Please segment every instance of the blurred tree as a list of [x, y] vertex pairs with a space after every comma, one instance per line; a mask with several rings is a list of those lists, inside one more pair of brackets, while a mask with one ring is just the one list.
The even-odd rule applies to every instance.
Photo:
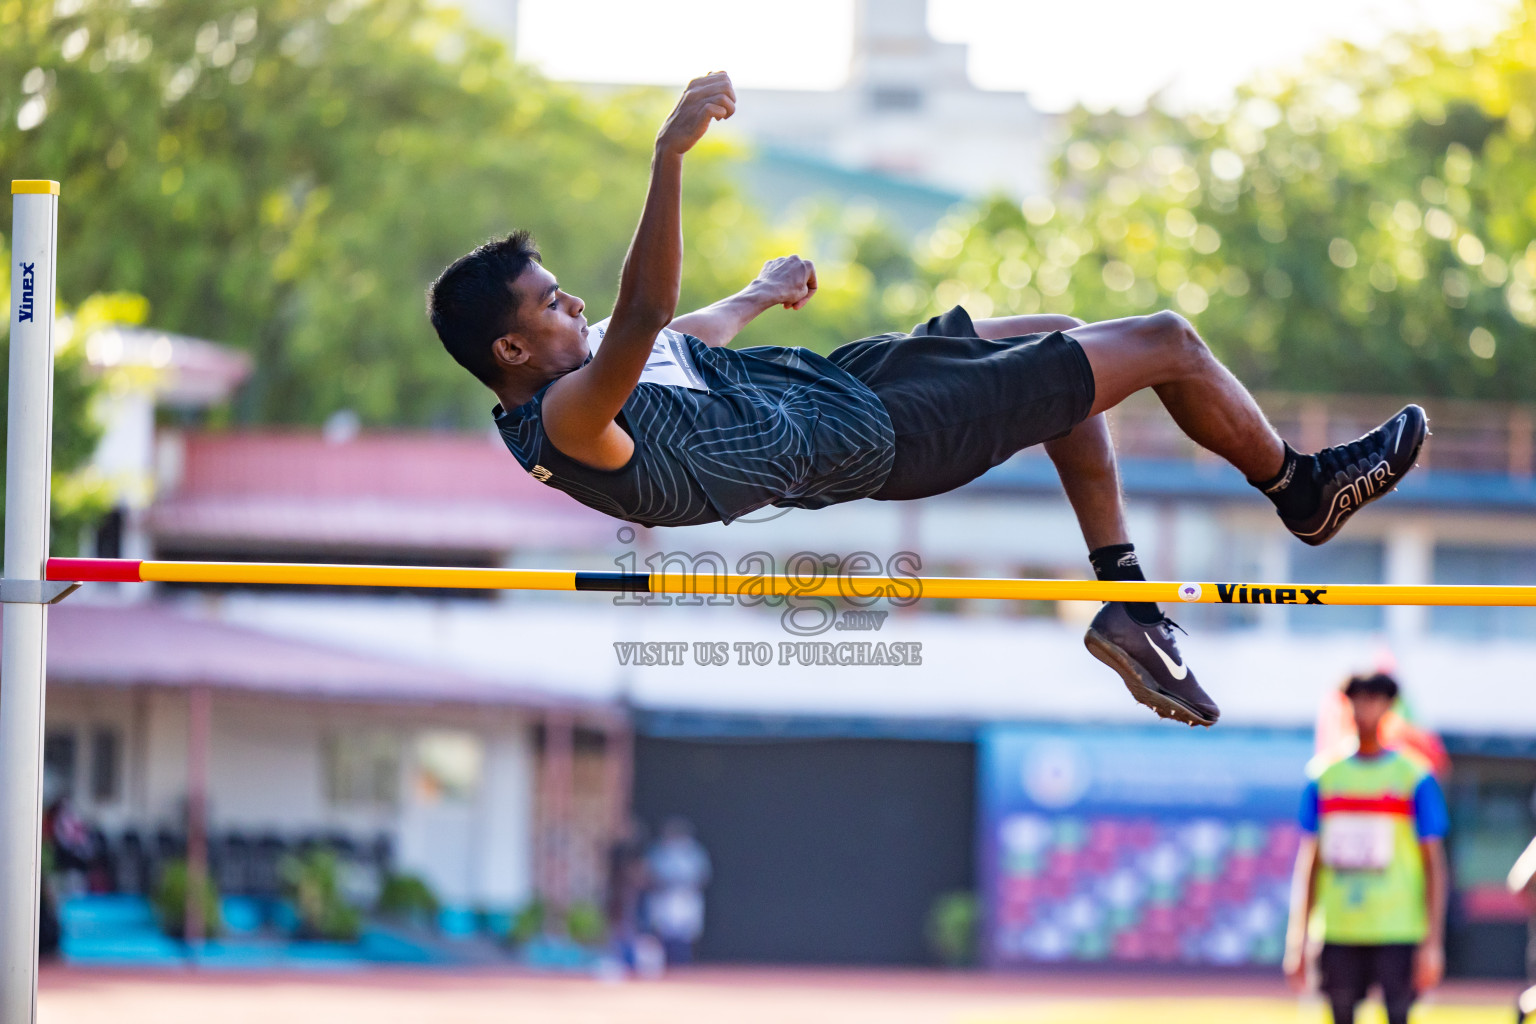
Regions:
[[803, 345], [824, 353], [850, 341], [876, 333], [910, 329], [920, 308], [915, 301], [893, 308], [885, 298], [886, 288], [903, 284], [909, 291], [916, 268], [909, 251], [911, 244], [873, 207], [860, 206], [841, 208], [823, 204], [813, 206], [769, 234], [768, 250], [776, 254], [796, 252], [814, 259], [819, 286], [815, 299], [802, 310], [787, 314], [771, 311], [742, 331], [737, 344]]
[[[73, 310], [63, 310], [56, 323], [55, 340], [50, 528], [50, 552], [55, 555], [72, 555], [78, 551], [85, 532], [95, 526], [114, 501], [110, 486], [89, 467], [103, 428], [95, 414], [94, 401], [102, 386], [101, 379], [90, 372], [86, 358], [86, 340], [93, 331], [110, 324], [133, 325], [142, 322], [147, 307], [140, 297], [124, 294], [102, 294], [89, 297]], [[9, 317], [0, 336], [0, 380], [9, 368]], [[0, 424], [5, 423], [8, 409], [8, 384], [0, 384]], [[3, 483], [6, 452], [0, 447], [0, 519], [4, 508]]]
[[[423, 289], [447, 263], [481, 241], [517, 226], [531, 228], [563, 284], [604, 316], [643, 196], [652, 137], [673, 97], [668, 90], [640, 90], [598, 103], [547, 82], [511, 61], [502, 44], [468, 26], [457, 12], [416, 0], [273, 0], [255, 5], [246, 0], [58, 0], [49, 4], [0, 0], [0, 163], [17, 176], [54, 177], [64, 182], [60, 246], [61, 294], [130, 289], [149, 299], [155, 326], [238, 345], [254, 354], [257, 369], [235, 412], [242, 421], [317, 422], [336, 409], [351, 408], [369, 423], [484, 424], [488, 403], [480, 387], [444, 355], [423, 315]], [[684, 221], [690, 245], [684, 306], [703, 305], [744, 284], [777, 243], [729, 186], [727, 150], [708, 138], [688, 167]], [[869, 296], [862, 274], [832, 265], [823, 279], [823, 300], [793, 318], [783, 314], [757, 329], [758, 338], [819, 343], [849, 324]]]
[[[14, 173], [63, 179], [61, 289], [66, 295], [124, 288], [149, 298], [157, 326], [236, 344], [253, 352], [258, 368], [235, 413], [243, 421], [315, 422], [344, 407], [371, 423], [480, 425], [486, 402], [477, 385], [443, 356], [421, 311], [423, 288], [445, 264], [480, 240], [520, 225], [533, 229], [560, 279], [604, 316], [642, 196], [651, 135], [672, 98], [670, 90], [637, 90], [599, 101], [547, 82], [511, 61], [502, 45], [425, 0], [277, 0], [249, 7], [238, 0], [61, 0], [49, 5], [0, 0], [0, 82], [0, 158]], [[765, 258], [793, 250], [817, 257], [822, 293], [800, 314], [771, 313], [745, 331], [739, 343], [807, 344], [822, 350], [872, 332], [903, 327], [959, 301], [978, 316], [1053, 309], [1099, 320], [1169, 305], [1194, 317], [1215, 348], [1254, 386], [1514, 398], [1536, 395], [1536, 152], [1536, 31], [1529, 0], [1509, 29], [1477, 53], [1448, 51], [1433, 38], [1398, 39], [1373, 52], [1335, 46], [1302, 74], [1256, 80], [1223, 116], [1073, 114], [1051, 197], [959, 208], [914, 249], [861, 209], [818, 211], [772, 232], [731, 185], [731, 152], [710, 138], [691, 162], [685, 188], [686, 271], [682, 309], [698, 307], [743, 284]]]
[[1536, 21], [1536, 3], [1527, 0], [1508, 29], [1480, 51], [1448, 51], [1433, 37], [1393, 39], [1376, 52], [1336, 44], [1294, 77], [1267, 76], [1243, 89], [1225, 115], [1175, 117], [1154, 109], [1135, 117], [1076, 112], [1055, 168], [1054, 196], [1015, 204], [997, 200], [942, 223], [919, 252], [932, 309], [963, 301], [974, 315], [1050, 310], [1101, 320], [1168, 306], [1191, 316], [1214, 347], [1250, 385], [1311, 391], [1380, 392], [1528, 400], [1536, 397]]

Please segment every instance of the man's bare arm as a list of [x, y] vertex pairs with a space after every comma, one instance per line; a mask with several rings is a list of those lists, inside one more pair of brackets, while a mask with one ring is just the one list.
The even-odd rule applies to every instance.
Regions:
[[1293, 987], [1299, 990], [1305, 985], [1305, 962], [1308, 925], [1314, 903], [1319, 864], [1318, 851], [1318, 839], [1316, 835], [1304, 835], [1301, 839], [1293, 874], [1288, 925], [1284, 949], [1283, 970]]
[[657, 136], [647, 196], [641, 218], [624, 263], [614, 310], [602, 344], [589, 363], [557, 380], [550, 388], [543, 407], [544, 428], [555, 445], [575, 459], [602, 468], [618, 468], [633, 450], [632, 442], [613, 421], [637, 383], [656, 336], [674, 316], [680, 286], [683, 246], [681, 231], [681, 189], [683, 157], [705, 133], [711, 121], [729, 117], [735, 110], [735, 95], [728, 76], [722, 72], [692, 81]]
[[1419, 991], [1426, 991], [1438, 985], [1444, 975], [1444, 932], [1449, 884], [1448, 869], [1442, 840], [1438, 838], [1422, 839], [1419, 844], [1424, 867], [1426, 908], [1428, 921], [1428, 932], [1417, 952], [1415, 967], [1415, 982]]
[[1530, 892], [1536, 883], [1536, 839], [1533, 839], [1513, 865], [1507, 877], [1507, 886], [1512, 893], [1521, 894]]
[[803, 307], [815, 293], [817, 284], [813, 263], [794, 254], [768, 261], [757, 278], [739, 292], [699, 310], [676, 318], [668, 325], [671, 329], [697, 337], [711, 347], [725, 346], [749, 323], [759, 315], [777, 304], [796, 311]]

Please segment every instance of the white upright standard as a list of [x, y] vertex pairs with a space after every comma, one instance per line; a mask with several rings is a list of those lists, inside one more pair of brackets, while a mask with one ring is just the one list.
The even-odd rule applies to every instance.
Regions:
[[[53, 341], [58, 183], [49, 181], [14, 181], [11, 265], [11, 310], [3, 571], [6, 581], [42, 581], [48, 548], [53, 377]], [[47, 605], [34, 601], [3, 604], [3, 648], [0, 652], [0, 1024], [31, 1024], [35, 1021], [39, 911], [42, 749]]]

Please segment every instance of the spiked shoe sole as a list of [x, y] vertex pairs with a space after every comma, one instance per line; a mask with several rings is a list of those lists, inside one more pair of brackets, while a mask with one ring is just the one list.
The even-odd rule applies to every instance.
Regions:
[[1210, 727], [1217, 720], [1201, 714], [1171, 695], [1159, 688], [1154, 678], [1122, 649], [1096, 630], [1090, 628], [1085, 635], [1085, 646], [1092, 655], [1120, 675], [1130, 693], [1136, 701], [1150, 708], [1161, 717], [1173, 719], [1192, 726]]

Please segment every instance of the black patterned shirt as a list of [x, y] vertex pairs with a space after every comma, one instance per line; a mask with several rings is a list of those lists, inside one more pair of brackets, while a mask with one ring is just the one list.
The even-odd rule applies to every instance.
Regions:
[[529, 401], [510, 411], [497, 406], [492, 413], [502, 438], [521, 465], [537, 479], [610, 516], [649, 526], [676, 526], [733, 520], [765, 506], [818, 508], [871, 495], [882, 486], [893, 465], [895, 437], [888, 411], [871, 389], [821, 355], [796, 347], [712, 348], [693, 336], [682, 336], [704, 389], [641, 381], [625, 403], [616, 421], [635, 441], [634, 457], [620, 470], [606, 471], [584, 466], [555, 449], [543, 431], [540, 409], [548, 384]]

